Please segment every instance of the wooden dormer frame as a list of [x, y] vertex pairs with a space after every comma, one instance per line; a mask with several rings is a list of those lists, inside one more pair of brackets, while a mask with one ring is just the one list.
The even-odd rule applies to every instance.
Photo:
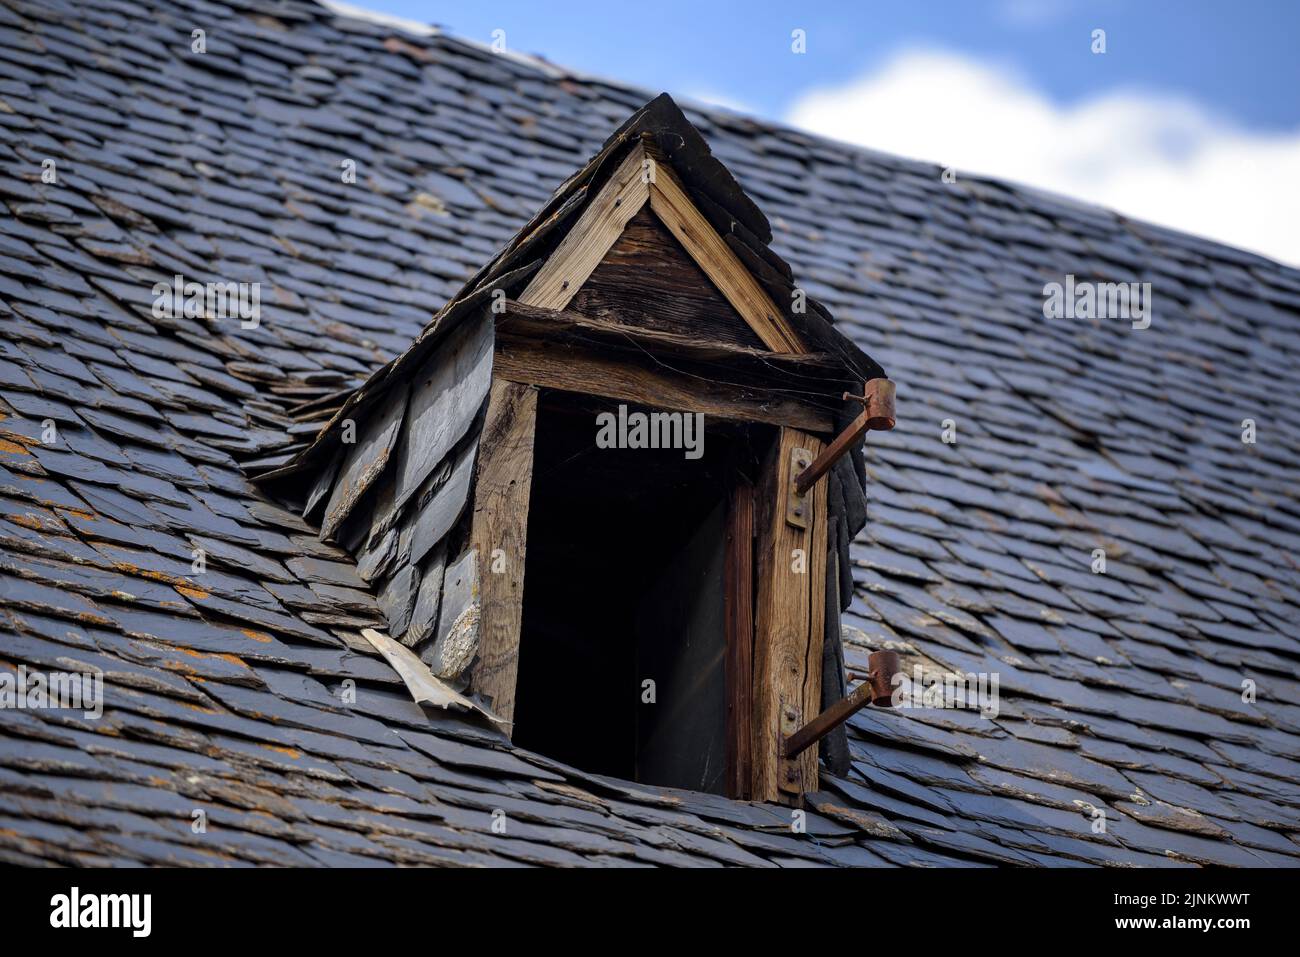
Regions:
[[[779, 432], [745, 526], [752, 530], [757, 583], [750, 607], [730, 610], [727, 627], [739, 634], [752, 628], [752, 646], [729, 634], [729, 658], [746, 670], [742, 688], [729, 676], [731, 704], [742, 701], [744, 712], [728, 723], [745, 755], [729, 779], [733, 796], [765, 800], [790, 799], [817, 788], [816, 748], [790, 761], [782, 756], [782, 739], [819, 713], [827, 524], [826, 484], [821, 482], [795, 505], [791, 499], [794, 474], [819, 454], [833, 423], [829, 414], [798, 402], [747, 401], [743, 390], [639, 370], [610, 352], [570, 345], [558, 355], [546, 336], [525, 341], [499, 336], [476, 476], [470, 540], [479, 557], [480, 616], [478, 660], [470, 684], [507, 723], [513, 720], [523, 612], [523, 585], [538, 387], [548, 387], [780, 426]], [[637, 141], [521, 293], [516, 311], [545, 330], [547, 321], [600, 335], [597, 322], [563, 312], [635, 217], [647, 204], [765, 346], [787, 363], [818, 362], [769, 296], [689, 198], [672, 167], [649, 141]], [[690, 345], [644, 334], [639, 347], [646, 353]], [[717, 347], [712, 355], [737, 362], [763, 350]], [[794, 571], [802, 554], [804, 572]]]
[[[849, 542], [867, 517], [861, 443], [865, 429], [892, 427], [892, 389], [879, 365], [834, 327], [826, 310], [794, 286], [789, 266], [770, 250], [771, 226], [665, 93], [637, 111], [498, 254], [468, 281], [400, 355], [351, 392], [306, 404], [299, 415], [328, 419], [312, 441], [253, 478], [277, 496], [300, 499], [303, 517], [356, 558], [358, 574], [375, 589], [391, 640], [425, 666], [440, 699], [514, 716], [540, 388], [547, 389], [546, 442], [583, 438], [550, 413], [622, 402], [655, 411], [701, 413], [729, 451], [703, 479], [729, 515], [710, 514], [707, 538], [692, 524], [675, 530], [697, 534], [692, 547], [722, 544], [726, 567], [711, 579], [724, 596], [722, 629], [727, 638], [725, 688], [715, 679], [712, 693], [727, 695], [728, 792], [762, 800], [794, 795], [817, 786], [816, 752], [789, 747], [784, 737], [845, 694], [843, 673], [833, 653], [825, 661], [828, 701], [818, 701], [822, 631], [838, 644], [839, 583], [849, 560]], [[844, 738], [832, 730], [821, 755], [841, 770], [848, 758]], [[547, 486], [546, 495], [579, 494], [580, 474], [568, 488]], [[561, 622], [564, 609], [543, 608], [543, 620]], [[800, 554], [806, 574], [789, 571]], [[653, 536], [658, 513], [644, 515]], [[600, 525], [574, 529], [591, 537]], [[547, 525], [548, 542], [563, 529]]]
[[809, 351], [761, 286], [689, 198], [671, 165], [653, 145], [643, 140], [636, 143], [608, 181], [518, 298], [524, 305], [559, 310], [566, 307], [625, 230], [629, 222], [647, 203], [760, 339], [772, 352], [801, 354]]

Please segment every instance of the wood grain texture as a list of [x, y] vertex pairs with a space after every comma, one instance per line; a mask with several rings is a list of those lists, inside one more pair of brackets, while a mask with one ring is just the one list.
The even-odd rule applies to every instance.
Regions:
[[829, 432], [832, 419], [825, 410], [808, 403], [718, 381], [702, 375], [689, 375], [654, 362], [630, 362], [605, 350], [563, 342], [541, 341], [531, 337], [513, 338], [500, 331], [497, 342], [496, 375], [510, 381], [611, 398], [672, 411], [700, 412], [719, 419], [793, 426], [816, 432]]
[[[758, 580], [754, 656], [754, 711], [752, 800], [789, 800], [792, 795], [817, 790], [817, 757], [815, 748], [790, 761], [781, 756], [783, 736], [791, 734], [820, 712], [821, 647], [823, 638], [826, 561], [826, 483], [820, 483], [809, 492], [808, 528], [797, 528], [786, 522], [785, 501], [793, 479], [791, 450], [802, 447], [816, 456], [823, 444], [813, 436], [786, 427], [766, 459], [756, 510]], [[796, 569], [795, 551], [803, 553], [802, 572]]]
[[533, 278], [519, 298], [526, 304], [555, 309], [564, 308], [586, 281], [624, 230], [627, 224], [647, 202], [649, 195], [648, 185], [643, 181], [644, 150], [639, 143], [632, 149]]
[[647, 205], [630, 222], [569, 305], [568, 309], [602, 320], [691, 337], [701, 342], [721, 343], [771, 352], [652, 210]]
[[[799, 337], [784, 319], [775, 304], [695, 205], [665, 159], [656, 163], [656, 175], [649, 187], [649, 201], [652, 209], [740, 315], [749, 324], [761, 341], [774, 351], [799, 353], [807, 351]], [[655, 151], [649, 150], [650, 159], [655, 159]]]
[[543, 309], [507, 299], [502, 310], [495, 316], [499, 330], [514, 336], [529, 334], [539, 338], [564, 338], [617, 350], [650, 353], [663, 358], [681, 358], [726, 368], [728, 379], [733, 373], [742, 374], [760, 384], [813, 394], [823, 393], [828, 409], [839, 414], [843, 404], [841, 396], [845, 389], [856, 384], [836, 358], [824, 353], [774, 353], [765, 346], [753, 347], [715, 340], [698, 334], [638, 325], [628, 314], [615, 312], [598, 317], [580, 311], [581, 294], [564, 310]]
[[513, 722], [522, 616], [527, 527], [538, 391], [532, 386], [496, 379], [491, 389], [487, 414], [480, 440], [470, 537], [472, 547], [479, 555], [480, 620], [477, 664], [472, 671], [472, 687], [505, 722]]

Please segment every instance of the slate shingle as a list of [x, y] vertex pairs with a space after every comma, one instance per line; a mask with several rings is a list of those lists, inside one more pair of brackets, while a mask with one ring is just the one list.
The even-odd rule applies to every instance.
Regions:
[[[153, 2], [58, 4], [0, 0], [0, 117], [8, 129], [0, 175], [0, 497], [0, 670], [82, 661], [104, 670], [109, 704], [102, 724], [64, 713], [0, 711], [0, 859], [21, 863], [658, 865], [1292, 864], [1300, 862], [1300, 631], [1298, 398], [1288, 382], [1300, 356], [1300, 270], [1070, 201], [975, 177], [941, 187], [937, 169], [702, 108], [690, 117], [774, 223], [773, 247], [899, 384], [899, 430], [868, 442], [869, 521], [856, 545], [849, 659], [887, 644], [927, 669], [1001, 672], [1001, 721], [969, 712], [859, 715], [850, 725], [853, 775], [823, 782], [832, 808], [796, 837], [786, 812], [602, 779], [511, 749], [484, 729], [413, 708], [385, 664], [357, 650], [356, 623], [379, 609], [349, 557], [244, 481], [240, 465], [281, 460], [314, 430], [295, 408], [352, 389], [415, 338], [431, 315], [647, 95], [524, 60], [502, 60], [444, 34], [412, 35], [296, 0], [259, 6]], [[1150, 278], [1158, 306], [1151, 327], [1044, 320], [1040, 289], [1067, 273], [1116, 281]], [[265, 283], [263, 324], [153, 316], [152, 284], [173, 276]], [[190, 53], [190, 29], [206, 24], [208, 53]], [[1095, 806], [1115, 825], [1104, 839], [1089, 828]], [[507, 836], [492, 835], [490, 811], [508, 807]], [[40, 442], [47, 417], [64, 433], [54, 447]], [[1257, 444], [1241, 444], [1244, 417], [1257, 420]], [[191, 813], [206, 809], [213, 827], [194, 835]], [[43, 158], [59, 167], [58, 185], [40, 182]], [[1093, 548], [1107, 550], [1106, 575], [1092, 573]], [[940, 441], [945, 418], [957, 422], [957, 444]], [[342, 182], [342, 159], [356, 160], [356, 184]], [[193, 573], [194, 547], [206, 550], [208, 571]]]

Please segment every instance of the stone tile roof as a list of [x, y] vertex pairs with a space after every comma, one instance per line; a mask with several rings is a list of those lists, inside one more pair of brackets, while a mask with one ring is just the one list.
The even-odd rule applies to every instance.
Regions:
[[[0, 2], [0, 668], [104, 672], [105, 715], [0, 709], [0, 859], [14, 863], [345, 864], [911, 864], [1295, 865], [1300, 854], [1300, 567], [1299, 395], [1289, 386], [1300, 354], [1300, 272], [1246, 253], [991, 180], [940, 182], [938, 170], [731, 115], [692, 110], [689, 117], [773, 222], [775, 250], [899, 386], [899, 428], [868, 441], [870, 521], [856, 543], [849, 657], [890, 646], [927, 671], [999, 672], [999, 717], [958, 710], [863, 711], [851, 723], [852, 774], [825, 778], [798, 834], [787, 810], [597, 778], [507, 746], [479, 725], [419, 709], [356, 633], [381, 615], [349, 559], [244, 477], [315, 433], [311, 402], [325, 409], [409, 344], [436, 310], [650, 94], [490, 52], [444, 35], [416, 35], [302, 2]], [[1070, 275], [1093, 281], [1151, 281], [1153, 323], [1044, 319], [1043, 285]], [[154, 285], [179, 273], [189, 280], [261, 282], [262, 322], [154, 317]], [[1256, 420], [1258, 441], [1242, 443], [1242, 419]], [[1090, 571], [1095, 548], [1106, 550], [1106, 574]], [[205, 30], [206, 53], [192, 53], [192, 30]]]

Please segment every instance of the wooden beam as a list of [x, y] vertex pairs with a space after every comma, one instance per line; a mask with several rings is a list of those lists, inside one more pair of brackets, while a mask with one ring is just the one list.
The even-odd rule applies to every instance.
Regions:
[[649, 195], [644, 167], [645, 155], [643, 146], [638, 143], [632, 149], [532, 279], [519, 298], [525, 304], [553, 309], [562, 309], [578, 291], [622, 233], [628, 223], [647, 202]]
[[489, 702], [489, 708], [505, 722], [513, 722], [521, 629], [527, 529], [536, 417], [537, 390], [529, 386], [494, 378], [480, 440], [471, 529], [471, 546], [478, 551], [481, 617], [479, 628], [479, 660], [472, 673], [472, 688]]
[[787, 760], [784, 741], [820, 712], [821, 648], [824, 624], [827, 517], [826, 482], [810, 489], [806, 529], [788, 523], [785, 505], [798, 463], [793, 451], [805, 449], [809, 463], [822, 449], [820, 439], [786, 427], [768, 455], [756, 510], [758, 582], [754, 656], [754, 718], [752, 799], [771, 801], [818, 789], [817, 751], [813, 750]]
[[738, 475], [732, 490], [728, 509], [724, 577], [724, 625], [727, 643], [726, 660], [728, 767], [728, 795], [736, 799], [747, 799], [750, 792], [752, 772], [753, 675], [752, 662], [754, 636], [753, 613], [753, 486]]
[[834, 428], [830, 412], [805, 400], [770, 393], [763, 390], [716, 381], [705, 375], [691, 375], [645, 359], [628, 360], [602, 349], [561, 341], [539, 340], [531, 336], [511, 337], [506, 329], [498, 329], [494, 374], [509, 381], [632, 402], [657, 409], [696, 412], [726, 420], [794, 426], [808, 431], [830, 433]]
[[837, 358], [827, 353], [774, 353], [767, 349], [733, 344], [666, 330], [590, 316], [571, 309], [555, 310], [530, 306], [514, 300], [506, 300], [502, 311], [495, 316], [498, 329], [507, 328], [512, 335], [530, 334], [540, 338], [561, 336], [605, 346], [713, 363], [725, 362], [775, 370], [808, 391], [823, 391], [830, 402], [837, 407], [843, 393], [839, 384], [856, 383]]
[[650, 207], [716, 285], [719, 290], [751, 327], [765, 345], [778, 353], [802, 353], [808, 351], [766, 292], [690, 199], [668, 162], [653, 149], [647, 147], [647, 155], [654, 163], [654, 174], [649, 186]]

